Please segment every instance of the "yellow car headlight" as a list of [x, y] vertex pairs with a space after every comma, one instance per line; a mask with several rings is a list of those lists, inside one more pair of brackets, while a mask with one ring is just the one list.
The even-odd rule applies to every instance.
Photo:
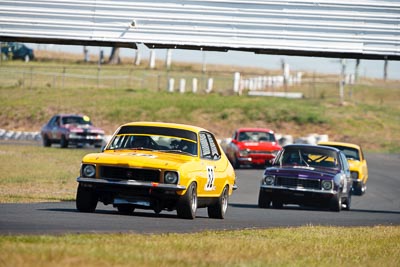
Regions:
[[177, 172], [167, 171], [169, 172], [165, 172], [164, 177], [164, 182], [168, 184], [177, 184], [178, 182], [178, 174]]
[[87, 165], [83, 165], [82, 168], [82, 176], [85, 177], [91, 178], [95, 177], [96, 171], [96, 169], [94, 165], [89, 165], [89, 164]]
[[354, 179], [358, 179], [359, 175], [358, 172], [354, 171], [351, 171], [351, 178]]

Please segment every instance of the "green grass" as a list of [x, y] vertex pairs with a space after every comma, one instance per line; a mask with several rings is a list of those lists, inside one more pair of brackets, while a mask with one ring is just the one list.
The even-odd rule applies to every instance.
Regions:
[[[111, 134], [122, 123], [141, 120], [162, 121], [194, 124], [211, 130], [220, 138], [229, 137], [235, 128], [242, 126], [256, 126], [272, 128], [276, 133], [290, 134], [297, 138], [311, 133], [326, 134], [333, 140], [352, 142], [360, 144], [365, 150], [396, 153], [400, 153], [400, 104], [400, 89], [362, 88], [357, 88], [357, 99], [363, 95], [362, 90], [372, 96], [363, 96], [363, 103], [348, 102], [344, 105], [339, 105], [335, 99], [320, 99], [308, 98], [295, 100], [291, 99], [212, 94], [172, 93], [143, 89], [86, 88], [82, 89], [75, 88], [60, 90], [49, 88], [26, 89], [22, 88], [5, 88], [0, 86], [0, 128], [11, 130], [18, 129], [36, 131], [53, 115], [60, 112], [83, 113], [89, 115], [96, 125], [106, 129], [107, 133]], [[374, 98], [382, 89], [386, 92], [384, 101]]]
[[384, 226], [356, 228], [304, 226], [297, 228], [285, 228], [258, 230], [212, 231], [188, 234], [159, 234], [143, 235], [130, 233], [118, 234], [86, 234], [54, 236], [0, 236], [0, 265], [5, 266], [155, 266], [400, 266], [400, 226]]
[[[172, 122], [194, 124], [208, 129], [215, 133], [219, 139], [229, 137], [236, 128], [244, 126], [269, 127], [278, 133], [291, 135], [295, 138], [305, 136], [311, 133], [326, 134], [333, 140], [357, 143], [370, 152], [400, 153], [400, 82], [364, 81], [358, 85], [345, 87], [345, 103], [339, 104], [337, 84], [331, 82], [307, 83], [287, 90], [304, 92], [304, 99], [287, 99], [268, 97], [250, 97], [245, 94], [241, 96], [235, 95], [228, 86], [232, 81], [233, 73], [220, 70], [203, 73], [187, 65], [176, 66], [169, 72], [161, 69], [151, 70], [130, 65], [102, 66], [100, 70], [97, 65], [68, 62], [45, 61], [26, 64], [14, 62], [3, 62], [0, 69], [0, 128], [11, 130], [39, 131], [42, 125], [52, 116], [57, 113], [82, 113], [90, 116], [95, 125], [105, 129], [107, 134], [112, 134], [118, 126], [126, 122], [143, 120]], [[75, 150], [45, 149], [40, 147], [8, 146], [0, 146], [0, 160], [4, 162], [0, 176], [0, 202], [43, 201], [58, 199], [70, 200], [74, 198], [76, 184], [74, 179], [78, 174], [80, 160], [87, 151], [81, 149]], [[212, 76], [216, 78], [216, 91], [210, 94], [200, 93], [171, 93], [159, 88], [159, 81], [168, 77], [180, 77], [185, 76], [207, 77]], [[118, 86], [125, 81], [118, 81], [117, 86], [110, 86], [105, 83], [86, 84], [85, 80], [62, 81], [65, 86], [59, 87], [62, 73], [95, 76], [100, 72], [102, 78], [126, 76], [133, 81], [142, 81], [125, 86]], [[44, 76], [40, 73], [51, 73], [56, 76]], [[21, 183], [28, 185], [19, 191]], [[39, 73], [33, 76], [29, 72]], [[22, 69], [27, 73], [21, 74]]]
[[[105, 66], [100, 70], [94, 65], [66, 62], [30, 62], [23, 67], [20, 63], [6, 62], [0, 68], [12, 68], [7, 72], [0, 71], [0, 129], [37, 131], [53, 114], [63, 112], [84, 113], [92, 117], [95, 124], [105, 129], [109, 135], [121, 124], [129, 121], [152, 120], [194, 124], [211, 130], [220, 138], [229, 137], [235, 128], [242, 126], [254, 126], [269, 127], [282, 134], [292, 134], [295, 138], [311, 133], [329, 134], [330, 139], [360, 143], [366, 150], [400, 153], [400, 87], [398, 81], [389, 83], [366, 81], [359, 85], [346, 88], [344, 105], [339, 103], [337, 85], [333, 83], [305, 84], [289, 90], [304, 93], [305, 98], [298, 100], [233, 95], [231, 91], [233, 74], [216, 71], [202, 74], [193, 66], [178, 66], [166, 74], [170, 77], [199, 77], [205, 79], [210, 75], [216, 76], [214, 93], [182, 94], [165, 92], [166, 72], [159, 70], [150, 71], [143, 68], [133, 69], [124, 65], [116, 67]], [[355, 228], [304, 226], [296, 228], [207, 232], [188, 234], [162, 234], [142, 235], [130, 233], [118, 234], [69, 234], [57, 236], [37, 235], [0, 236], [0, 266], [220, 266], [400, 266], [400, 226], [384, 226]], [[4, 142], [0, 145], [0, 203], [74, 200], [81, 158], [90, 151], [83, 149], [65, 149], [18, 145]], [[115, 79], [98, 79], [84, 80], [77, 78], [62, 79], [63, 71], [76, 75], [104, 75], [110, 77], [129, 75], [128, 81]], [[30, 76], [29, 72], [38, 67], [44, 72], [53, 72], [54, 76]], [[14, 73], [25, 69], [25, 74]]]
[[40, 147], [29, 145], [28, 146], [3, 143], [0, 146], [0, 159], [2, 171], [0, 173], [0, 203], [15, 202], [35, 202], [48, 201], [75, 200], [77, 183], [75, 179], [79, 176], [80, 163], [83, 156], [94, 151], [85, 149], [71, 149], [49, 148]]

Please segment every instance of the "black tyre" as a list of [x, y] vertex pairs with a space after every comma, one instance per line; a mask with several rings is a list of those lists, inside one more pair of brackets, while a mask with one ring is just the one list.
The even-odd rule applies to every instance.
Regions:
[[259, 193], [258, 202], [258, 207], [261, 208], [270, 208], [271, 203], [271, 199], [267, 194], [267, 193], [260, 189]]
[[61, 148], [67, 148], [68, 146], [68, 141], [64, 135], [61, 136], [60, 144]]
[[345, 205], [344, 210], [350, 210], [351, 208], [351, 202], [352, 194], [350, 190], [348, 193], [348, 195], [344, 203]]
[[44, 135], [42, 139], [43, 143], [44, 148], [45, 147], [49, 147], [51, 146], [51, 142], [47, 135]]
[[275, 209], [282, 209], [283, 207], [283, 202], [279, 200], [273, 200], [272, 203], [272, 207]]
[[331, 198], [329, 205], [330, 210], [333, 211], [340, 212], [342, 207], [342, 202], [341, 193], [339, 192], [338, 191], [337, 195]]
[[98, 196], [97, 195], [92, 189], [83, 187], [79, 184], [76, 197], [76, 206], [79, 212], [94, 212], [96, 208], [98, 200]]
[[232, 164], [235, 169], [240, 169], [241, 166], [240, 163], [237, 158], [235, 154], [234, 158], [234, 162]]
[[364, 182], [361, 190], [361, 195], [364, 195], [366, 193], [367, 189], [367, 186]]
[[126, 204], [122, 205], [120, 205], [116, 206], [119, 213], [122, 214], [128, 215], [133, 213], [134, 211], [134, 206]]
[[191, 183], [186, 192], [178, 201], [177, 208], [177, 213], [178, 217], [186, 219], [194, 219], [196, 215], [197, 205], [197, 186], [195, 183]]
[[356, 185], [353, 189], [354, 190], [354, 194], [360, 196], [364, 194], [366, 190], [366, 185], [362, 182], [360, 182], [360, 183]]
[[208, 211], [208, 215], [210, 218], [223, 219], [225, 218], [225, 216], [228, 206], [228, 201], [229, 197], [228, 190], [228, 186], [226, 186], [223, 190], [217, 202], [213, 205], [207, 207]]
[[163, 208], [163, 207], [159, 201], [156, 201], [152, 204], [153, 210], [155, 213], [156, 214], [160, 214], [162, 212]]

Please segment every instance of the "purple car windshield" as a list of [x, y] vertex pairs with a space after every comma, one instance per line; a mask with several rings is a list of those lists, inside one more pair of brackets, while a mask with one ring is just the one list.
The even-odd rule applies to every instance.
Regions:
[[274, 162], [279, 165], [299, 166], [303, 166], [317, 168], [338, 168], [338, 162], [337, 153], [334, 151], [324, 149], [304, 147], [305, 148], [298, 147], [286, 149], [281, 153], [279, 158]]

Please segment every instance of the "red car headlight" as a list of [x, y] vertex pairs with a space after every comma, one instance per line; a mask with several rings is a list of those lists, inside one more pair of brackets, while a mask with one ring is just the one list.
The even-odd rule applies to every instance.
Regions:
[[248, 156], [248, 155], [250, 151], [249, 149], [245, 149], [243, 150], [239, 150], [239, 154], [241, 157], [245, 157]]

